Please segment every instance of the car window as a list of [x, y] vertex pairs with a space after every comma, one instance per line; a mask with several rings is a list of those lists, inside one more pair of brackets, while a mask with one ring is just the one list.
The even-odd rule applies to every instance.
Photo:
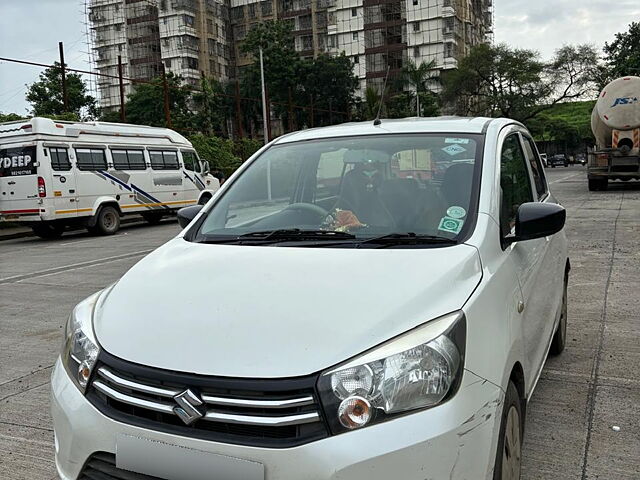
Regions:
[[50, 147], [49, 152], [51, 159], [51, 163], [53, 171], [67, 171], [71, 169], [71, 162], [70, 162], [67, 149], [65, 148]]
[[516, 216], [518, 209], [521, 204], [533, 201], [532, 187], [528, 170], [525, 161], [525, 157], [517, 134], [513, 134], [506, 138], [503, 145], [501, 154], [500, 183], [502, 192], [501, 209], [501, 229], [503, 236], [507, 235], [515, 225]]
[[455, 239], [473, 219], [477, 193], [476, 170], [482, 151], [481, 136], [469, 135], [454, 137], [441, 134], [417, 135], [397, 135], [354, 137], [275, 145], [269, 148], [249, 166], [218, 201], [202, 223], [198, 235], [238, 235], [274, 229], [324, 230], [349, 232], [361, 238], [397, 233], [410, 233], [438, 236]]
[[79, 170], [88, 171], [103, 170], [107, 170], [107, 163], [104, 149], [85, 149], [79, 148], [76, 149], [77, 161], [77, 166]]
[[540, 160], [538, 156], [536, 147], [532, 139], [526, 136], [523, 136], [527, 159], [530, 165], [538, 198], [542, 198], [547, 192], [547, 186], [543, 168], [542, 167]]
[[197, 156], [196, 156], [195, 152], [189, 151], [182, 151], [181, 153], [185, 169], [194, 172], [199, 172], [200, 168]]

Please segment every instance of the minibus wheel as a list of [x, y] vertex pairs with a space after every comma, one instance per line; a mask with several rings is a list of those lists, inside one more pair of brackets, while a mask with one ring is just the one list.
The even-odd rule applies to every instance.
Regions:
[[120, 216], [118, 211], [113, 206], [103, 206], [96, 215], [96, 221], [94, 226], [88, 227], [88, 230], [92, 233], [100, 235], [111, 235], [116, 233], [120, 227]]
[[36, 224], [32, 225], [32, 229], [35, 235], [43, 239], [53, 239], [60, 238], [63, 233], [65, 228], [63, 224], [55, 223], [43, 222]]

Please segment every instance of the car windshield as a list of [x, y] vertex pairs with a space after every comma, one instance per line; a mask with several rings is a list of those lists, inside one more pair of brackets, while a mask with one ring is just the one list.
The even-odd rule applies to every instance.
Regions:
[[423, 243], [456, 243], [465, 227], [475, 219], [474, 189], [482, 144], [482, 135], [449, 135], [441, 134], [399, 135], [395, 134], [314, 140], [272, 146], [251, 163], [215, 203], [199, 226], [193, 240], [203, 242], [237, 241], [242, 244], [253, 241], [361, 243], [365, 241], [397, 242], [426, 239]]

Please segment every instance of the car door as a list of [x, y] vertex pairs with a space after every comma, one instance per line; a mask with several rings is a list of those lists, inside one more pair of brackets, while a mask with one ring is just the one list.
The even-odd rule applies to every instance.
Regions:
[[183, 199], [185, 204], [196, 203], [201, 191], [207, 188], [206, 181], [200, 171], [201, 167], [200, 162], [195, 151], [187, 150], [180, 150], [183, 168], [183, 174], [185, 178], [183, 182]]
[[76, 176], [73, 172], [69, 152], [69, 146], [64, 144], [45, 144], [45, 155], [49, 155], [52, 172], [52, 193], [54, 200], [55, 213], [57, 218], [73, 218], [78, 216], [78, 196], [76, 188]]
[[[532, 385], [537, 377], [544, 359], [541, 353], [546, 347], [545, 343], [546, 329], [545, 307], [544, 288], [545, 275], [542, 269], [547, 243], [546, 238], [512, 243], [505, 247], [505, 253], [510, 256], [516, 269], [522, 292], [524, 305], [521, 306], [521, 329], [525, 344], [527, 385]], [[530, 169], [525, 156], [520, 134], [514, 128], [504, 139], [501, 149], [500, 160], [500, 185], [502, 194], [500, 220], [501, 233], [504, 238], [515, 233], [515, 222], [519, 205], [538, 199], [532, 184]]]
[[[555, 323], [562, 300], [565, 262], [563, 257], [562, 238], [557, 235], [545, 237], [545, 247], [541, 261], [541, 281], [538, 287], [540, 295], [546, 301], [542, 302], [542, 314], [545, 321], [542, 327], [544, 331], [544, 341], [539, 345], [540, 351], [536, 354], [542, 357], [543, 363], [547, 352], [546, 350], [551, 340], [555, 327]], [[534, 141], [528, 133], [521, 131], [521, 136], [525, 154], [532, 176], [534, 188], [534, 193], [537, 197], [537, 201], [544, 203], [558, 203], [550, 194], [541, 161]]]

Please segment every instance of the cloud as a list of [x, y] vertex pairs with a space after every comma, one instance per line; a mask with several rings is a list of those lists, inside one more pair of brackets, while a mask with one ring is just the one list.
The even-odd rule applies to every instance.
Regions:
[[538, 0], [533, 6], [531, 0], [495, 0], [496, 18], [495, 32], [497, 42], [503, 42], [515, 46], [539, 51], [544, 58], [550, 58], [557, 49], [567, 44], [589, 43], [601, 48], [605, 43], [613, 40], [615, 33], [626, 31], [630, 23], [640, 19], [640, 2], [636, 0], [618, 0], [614, 2], [605, 0]]

